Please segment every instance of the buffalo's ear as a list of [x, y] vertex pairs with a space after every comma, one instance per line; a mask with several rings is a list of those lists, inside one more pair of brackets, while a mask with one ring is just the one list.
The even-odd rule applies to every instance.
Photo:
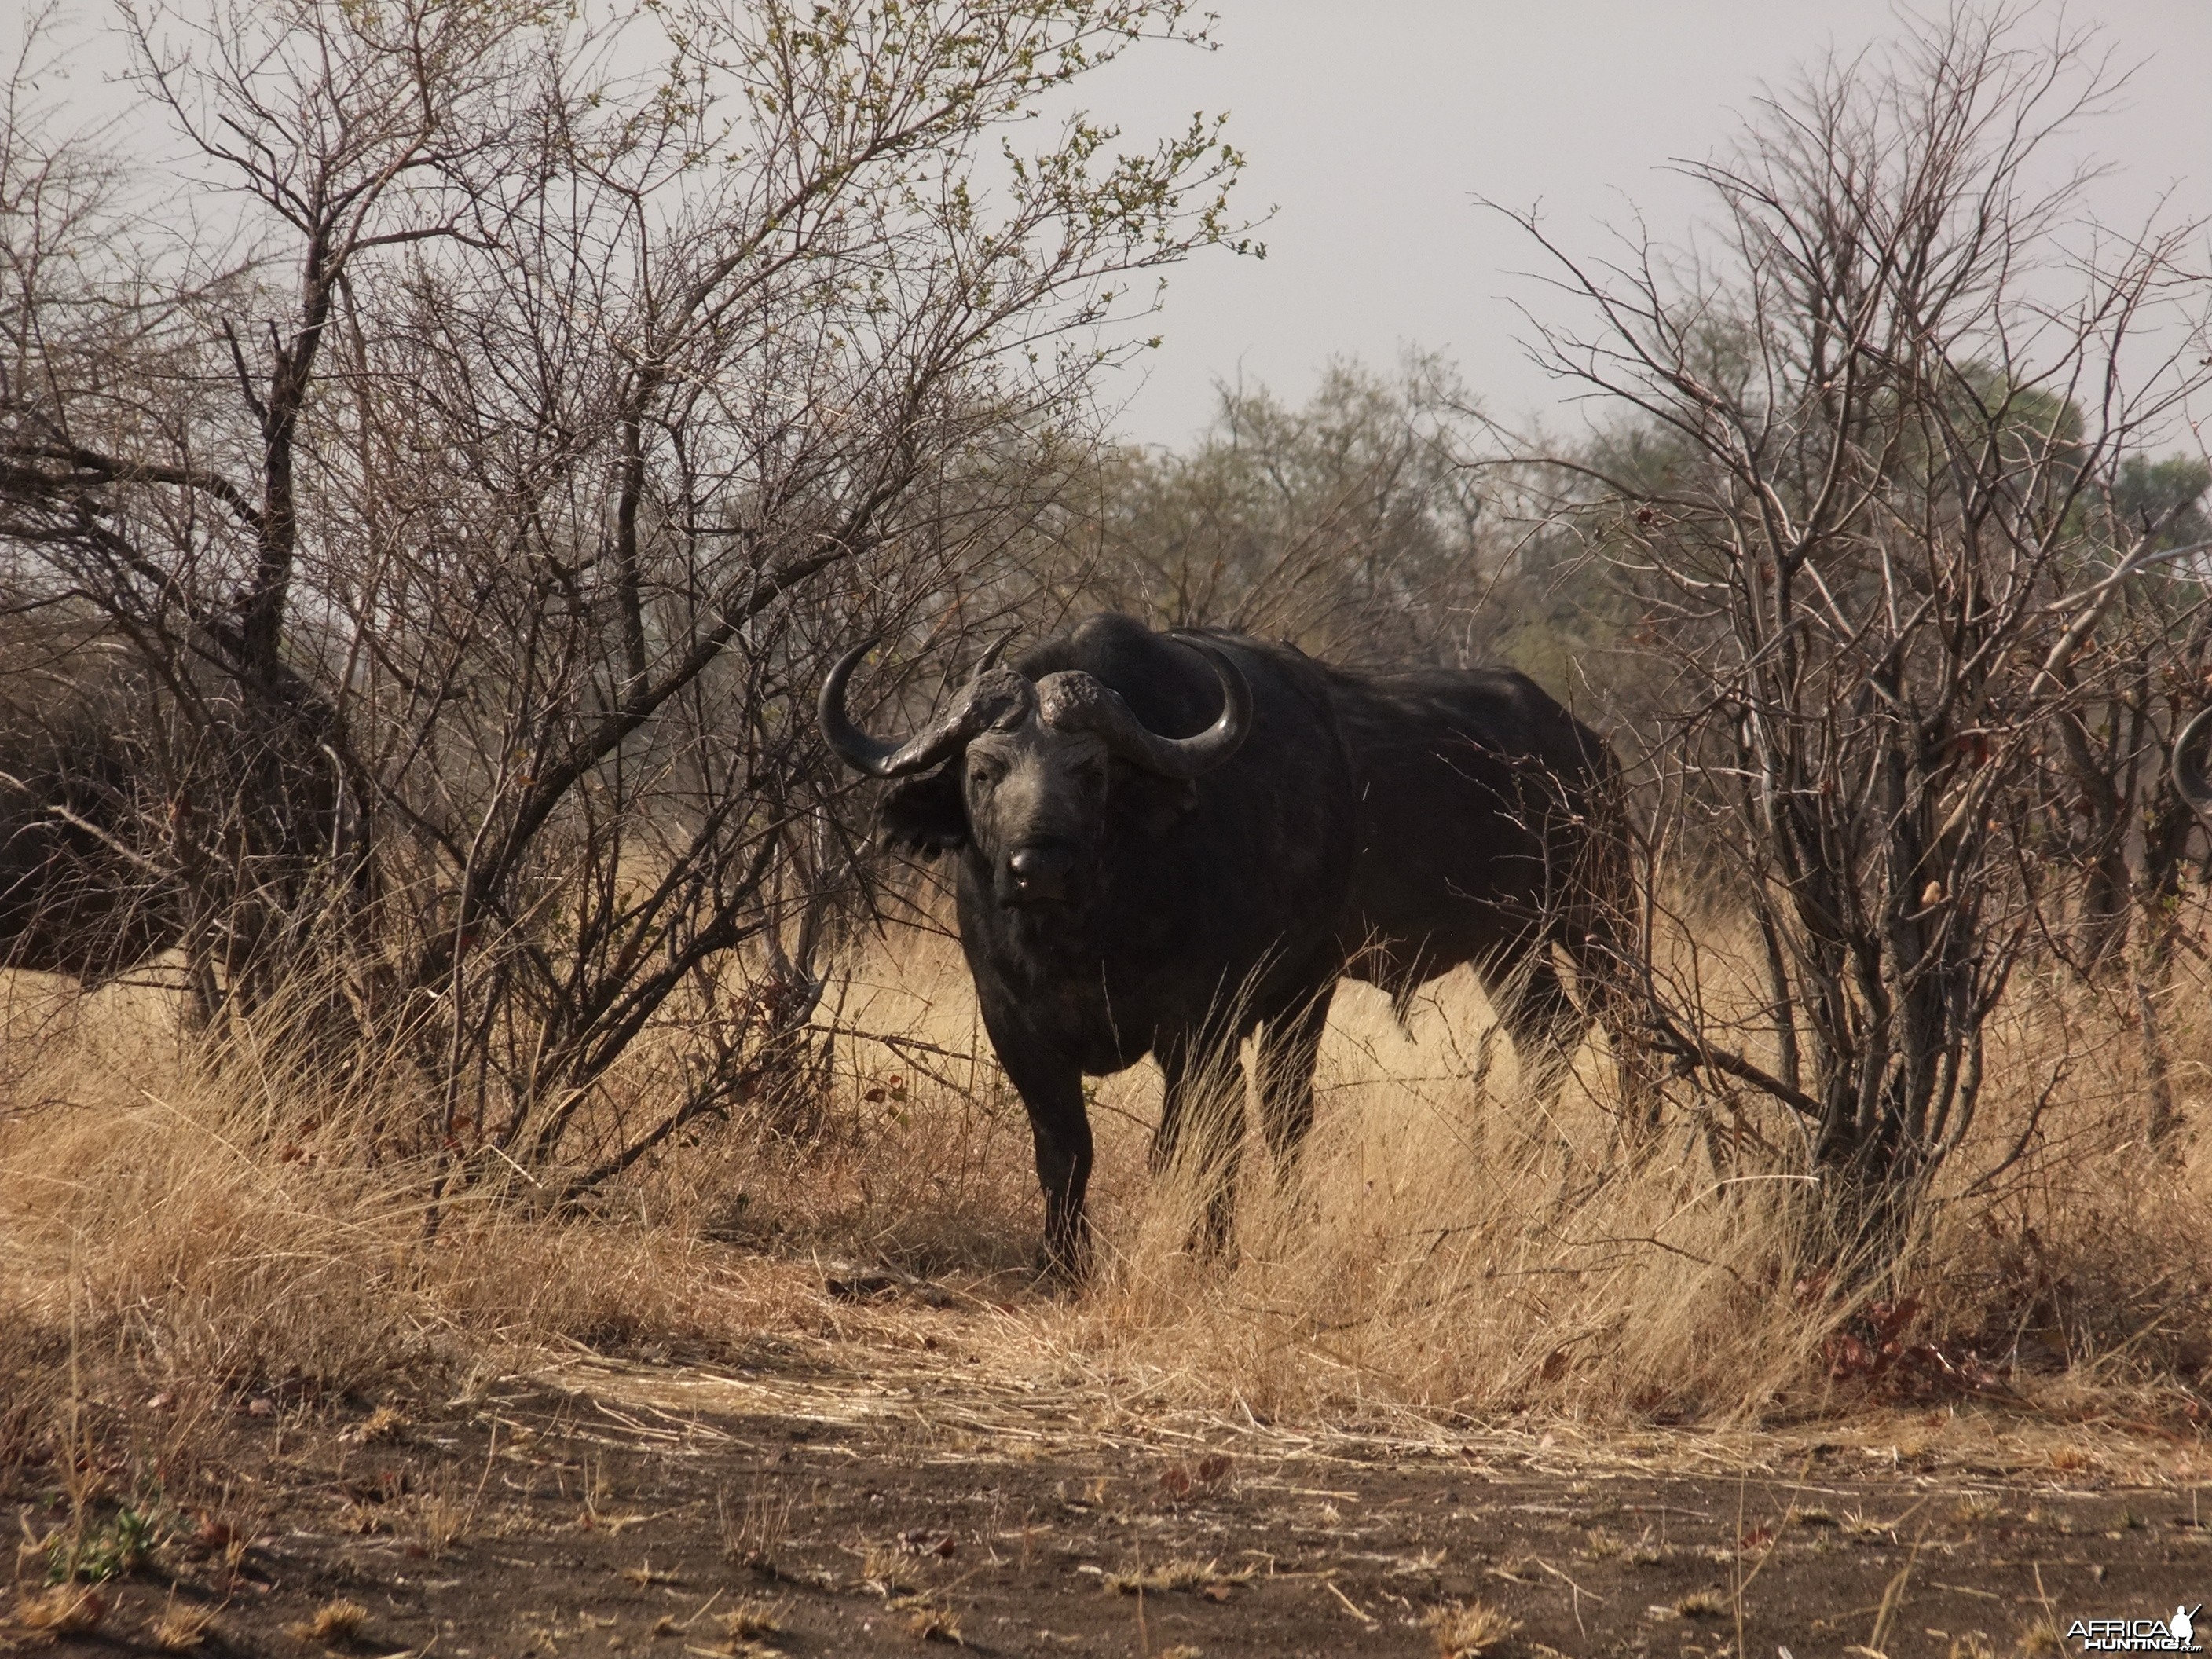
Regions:
[[894, 848], [932, 859], [939, 853], [957, 849], [968, 841], [969, 830], [957, 767], [947, 766], [929, 775], [900, 781], [885, 794], [879, 809], [879, 822], [884, 839]]

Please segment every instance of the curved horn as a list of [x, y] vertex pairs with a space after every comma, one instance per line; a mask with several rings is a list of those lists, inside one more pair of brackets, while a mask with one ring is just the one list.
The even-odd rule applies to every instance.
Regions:
[[817, 702], [817, 720], [825, 739], [838, 756], [854, 769], [883, 779], [905, 775], [934, 766], [957, 747], [1015, 708], [1025, 708], [1035, 695], [1028, 682], [1014, 672], [997, 668], [998, 659], [1013, 636], [1009, 633], [988, 651], [951, 708], [943, 716], [903, 742], [879, 740], [860, 729], [850, 719], [846, 708], [846, 688], [854, 671], [878, 640], [872, 636], [844, 653], [824, 680]]
[[2201, 711], [2189, 722], [2173, 744], [2171, 763], [2174, 787], [2189, 806], [2200, 817], [2212, 821], [2212, 778], [2208, 778], [2203, 762], [2204, 738], [2212, 732], [2212, 707]]
[[1223, 690], [1223, 710], [1208, 729], [1187, 738], [1167, 738], [1147, 728], [1117, 693], [1088, 674], [1074, 670], [1048, 676], [1038, 686], [1042, 719], [1061, 729], [1086, 729], [1097, 732], [1121, 757], [1170, 778], [1191, 780], [1228, 761], [1242, 745], [1252, 725], [1252, 702], [1249, 684], [1233, 660], [1206, 640], [1177, 633], [1170, 635], [1205, 657]]

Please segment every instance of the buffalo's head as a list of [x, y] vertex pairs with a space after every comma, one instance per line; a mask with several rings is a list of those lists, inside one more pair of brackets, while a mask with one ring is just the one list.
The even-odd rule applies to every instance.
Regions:
[[1231, 758], [1244, 740], [1253, 719], [1249, 690], [1240, 670], [1222, 651], [1201, 638], [1177, 636], [1208, 662], [1223, 690], [1223, 708], [1211, 727], [1192, 737], [1173, 738], [1147, 729], [1117, 692], [1083, 671], [1060, 671], [1035, 681], [996, 663], [1001, 646], [988, 654], [950, 708], [929, 726], [903, 740], [880, 740], [858, 729], [845, 710], [845, 686], [873, 641], [848, 651], [825, 679], [817, 705], [821, 730], [846, 763], [878, 777], [910, 779], [950, 761], [937, 776], [907, 783], [884, 804], [885, 822], [894, 837], [927, 852], [970, 843], [990, 869], [995, 897], [1005, 905], [1070, 904], [1082, 898], [1102, 842], [1116, 761], [1146, 780], [1181, 787]]

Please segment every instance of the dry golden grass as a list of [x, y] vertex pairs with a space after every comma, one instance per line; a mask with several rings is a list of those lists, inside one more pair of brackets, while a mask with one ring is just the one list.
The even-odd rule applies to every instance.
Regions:
[[891, 1598], [888, 1609], [903, 1614], [908, 1632], [917, 1641], [960, 1646], [967, 1645], [956, 1613], [940, 1599], [933, 1595], [919, 1595]]
[[212, 1610], [201, 1607], [176, 1606], [173, 1600], [148, 1628], [147, 1638], [156, 1649], [167, 1652], [187, 1652], [196, 1650], [217, 1633], [217, 1618]]
[[[17, 1066], [0, 1140], [0, 1319], [52, 1334], [73, 1328], [87, 1347], [135, 1355], [154, 1382], [246, 1390], [272, 1384], [362, 1393], [386, 1380], [457, 1372], [499, 1344], [568, 1340], [603, 1347], [652, 1339], [714, 1339], [754, 1317], [773, 1321], [787, 1292], [778, 1280], [730, 1273], [726, 1252], [642, 1206], [595, 1221], [549, 1219], [480, 1194], [442, 1202], [434, 1237], [426, 1227], [432, 1171], [380, 1160], [342, 1119], [347, 1101], [270, 1101], [250, 1066], [217, 1073], [196, 1066], [126, 994], [101, 993], [50, 1038], [42, 1066]], [[379, 1439], [404, 1433], [404, 1417], [395, 1407], [372, 1417], [360, 1432]]]
[[351, 1641], [360, 1634], [368, 1616], [367, 1607], [342, 1595], [323, 1604], [307, 1620], [289, 1628], [289, 1633], [301, 1639], [331, 1643]]
[[1072, 1310], [1055, 1334], [1069, 1351], [1170, 1397], [1199, 1388], [1275, 1419], [1402, 1402], [1478, 1416], [1541, 1406], [1571, 1413], [1686, 1412], [1775, 1392], [1802, 1377], [1825, 1332], [1772, 1291], [1797, 1278], [1784, 1191], [1771, 1185], [1716, 1193], [1713, 1174], [1686, 1144], [1633, 1170], [1609, 1153], [1614, 1127], [1600, 1102], [1574, 1085], [1557, 1102], [1524, 1103], [1511, 1089], [1472, 1091], [1447, 1057], [1473, 1050], [1486, 1013], [1469, 989], [1460, 1006], [1431, 1005], [1417, 1012], [1410, 1037], [1395, 1030], [1379, 996], [1355, 989], [1344, 994], [1322, 1062], [1321, 1123], [1299, 1170], [1285, 1182], [1271, 1180], [1264, 1155], [1249, 1158], [1236, 1264], [1227, 1269], [1186, 1253], [1195, 1194], [1171, 1182], [1116, 1241], [1099, 1296]]
[[388, 1403], [375, 1408], [366, 1419], [343, 1437], [350, 1443], [370, 1444], [404, 1440], [410, 1425], [405, 1414]]
[[13, 1611], [11, 1622], [15, 1628], [28, 1634], [48, 1637], [88, 1634], [99, 1629], [107, 1612], [106, 1599], [90, 1587], [64, 1583], [40, 1592], [26, 1592]]
[[1217, 1559], [1179, 1559], [1147, 1565], [1141, 1563], [1105, 1577], [1107, 1587], [1122, 1595], [1158, 1594], [1194, 1590], [1214, 1583], [1246, 1583], [1255, 1575], [1250, 1568], [1224, 1574]]
[[1521, 1628], [1520, 1621], [1489, 1603], [1478, 1600], [1434, 1609], [1427, 1620], [1440, 1659], [1475, 1659], [1512, 1637]]
[[778, 1489], [746, 1492], [735, 1514], [732, 1513], [727, 1493], [718, 1495], [718, 1511], [726, 1556], [738, 1565], [769, 1564], [788, 1530], [792, 1503], [789, 1492]]
[[474, 1502], [452, 1494], [434, 1492], [422, 1494], [412, 1501], [410, 1529], [417, 1545], [430, 1557], [442, 1555], [469, 1535], [476, 1520]]
[[858, 1582], [864, 1587], [888, 1600], [915, 1592], [916, 1587], [911, 1581], [912, 1562], [894, 1546], [872, 1546], [863, 1551]]
[[[864, 958], [832, 1002], [841, 1078], [819, 1140], [794, 1147], [728, 1126], [636, 1172], [591, 1219], [556, 1220], [471, 1190], [443, 1202], [432, 1235], [427, 1172], [376, 1160], [362, 1121], [393, 1103], [325, 1099], [273, 1057], [210, 1073], [184, 1058], [159, 996], [120, 989], [58, 1004], [46, 981], [15, 981], [0, 1103], [0, 1342], [57, 1389], [64, 1335], [174, 1391], [331, 1387], [355, 1395], [567, 1344], [643, 1353], [731, 1348], [757, 1331], [865, 1331], [900, 1341], [896, 1312], [823, 1298], [823, 1261], [930, 1277], [957, 1300], [979, 1292], [959, 1340], [990, 1366], [1075, 1382], [1130, 1412], [1172, 1404], [1284, 1422], [1410, 1412], [1455, 1419], [1755, 1425], [1865, 1408], [1868, 1379], [1834, 1376], [1825, 1344], [1855, 1308], [1829, 1301], [1801, 1243], [1802, 1184], [1773, 1165], [1715, 1151], [1744, 1128], [1778, 1140], [1789, 1127], [1748, 1104], [1741, 1124], [1680, 1121], [1644, 1159], [1625, 1158], [1595, 1053], [1555, 1097], [1528, 1097], [1483, 996], [1462, 974], [1431, 988], [1401, 1030], [1379, 994], [1341, 990], [1321, 1059], [1318, 1128], [1298, 1169], [1279, 1181], [1256, 1138], [1247, 1149], [1234, 1261], [1191, 1255], [1194, 1183], [1145, 1171], [1158, 1077], [1150, 1064], [1097, 1085], [1098, 1274], [1080, 1297], [1030, 1297], [1020, 1289], [1039, 1224], [1025, 1119], [990, 1059], [956, 948], [916, 937]], [[2155, 1161], [2140, 1146], [2136, 1044], [2122, 1014], [2072, 990], [2024, 982], [1990, 1033], [1992, 1086], [1974, 1142], [1955, 1161], [1883, 1296], [1921, 1304], [1905, 1340], [2017, 1363], [1988, 1399], [2050, 1417], [2166, 1419], [2193, 1407], [2212, 1349], [2212, 1135]], [[2192, 985], [2171, 1006], [2185, 1112], [2202, 1121], [2212, 1030]], [[2042, 1136], [2015, 1166], [1978, 1188], [2033, 1100], [2049, 1093]], [[46, 1428], [37, 1403], [0, 1410], [0, 1466]], [[732, 1548], [772, 1549], [773, 1516], [726, 1516]], [[1894, 1432], [1896, 1455], [1912, 1456], [1945, 1432], [1923, 1424]], [[404, 1436], [404, 1413], [391, 1406], [356, 1432]], [[617, 1084], [647, 1098], [656, 1060]]]
[[[1716, 1168], [1705, 1143], [1686, 1127], [1639, 1166], [1616, 1158], [1604, 1099], [1573, 1085], [1555, 1103], [1468, 1088], [1451, 1058], [1474, 1048], [1485, 1010], [1461, 988], [1416, 1012], [1411, 1041], [1392, 1030], [1377, 997], [1342, 992], [1323, 1058], [1321, 1125], [1297, 1178], [1278, 1189], [1261, 1155], [1248, 1156], [1237, 1262], [1229, 1269], [1184, 1250], [1195, 1206], [1191, 1191], [1121, 1185], [1099, 1291], [1036, 1325], [1036, 1338], [1066, 1360], [1148, 1398], [1212, 1401], [1264, 1417], [1352, 1413], [1398, 1404], [1484, 1419], [1522, 1410], [1603, 1419], [1740, 1421], [1821, 1412], [1835, 1403], [1822, 1346], [1850, 1308], [1822, 1304], [1817, 1263], [1801, 1255], [1797, 1183]], [[1977, 1353], [2008, 1353], [2022, 1325], [2063, 1322], [2075, 1352], [2063, 1376], [2012, 1379], [2053, 1405], [2148, 1399], [2203, 1366], [2212, 1235], [2204, 1224], [2207, 1162], [2200, 1146], [2180, 1167], [2147, 1166], [2119, 1090], [2103, 1101], [2085, 1092], [2051, 1116], [2049, 1146], [1982, 1196], [1960, 1193], [1976, 1164], [1964, 1158], [1895, 1280], [1924, 1304], [1908, 1340], [1971, 1343]], [[2002, 1145], [2004, 1099], [1991, 1102], [1989, 1144]]]
[[735, 1607], [719, 1616], [723, 1633], [733, 1638], [753, 1639], [779, 1637], [784, 1633], [784, 1603], [759, 1597], [742, 1597]]
[[[1144, 1154], [1159, 1084], [1150, 1065], [1095, 1085], [1101, 1271], [1089, 1295], [1000, 1322], [991, 1345], [1001, 1361], [1086, 1377], [1126, 1407], [1176, 1401], [1282, 1419], [1398, 1408], [1488, 1418], [1519, 1410], [1604, 1421], [1748, 1422], [1814, 1415], [1864, 1401], [1860, 1379], [1832, 1380], [1824, 1344], [1855, 1306], [1825, 1300], [1820, 1262], [1802, 1258], [1802, 1185], [1753, 1162], [1716, 1164], [1714, 1126], [1682, 1122], [1647, 1161], [1623, 1160], [1595, 1054], [1556, 1100], [1523, 1098], [1484, 999], [1463, 975], [1432, 988], [1401, 1032], [1380, 997], [1358, 987], [1340, 992], [1322, 1059], [1319, 1128], [1295, 1177], [1279, 1186], [1256, 1139], [1247, 1148], [1237, 1261], [1227, 1267], [1187, 1252], [1196, 1200], [1189, 1182], [1149, 1180]], [[2131, 1037], [2113, 1015], [2075, 995], [2025, 991], [1991, 1035], [1993, 1085], [1976, 1141], [1955, 1163], [1895, 1277], [1879, 1294], [1920, 1303], [1906, 1340], [2020, 1364], [2003, 1387], [2058, 1411], [2170, 1414], [2212, 1355], [2212, 1235], [2203, 1201], [2212, 1165], [2201, 1139], [2172, 1164], [2144, 1158]], [[827, 1157], [764, 1175], [732, 1157], [757, 1236], [806, 1241], [927, 1272], [981, 1274], [1019, 1262], [1036, 1227], [1024, 1123], [988, 1065], [933, 1056], [933, 1081], [899, 1053], [848, 1042], [850, 1127]], [[856, 980], [842, 1017], [847, 1026], [895, 1033], [965, 1057], [981, 1048], [963, 974], [946, 946], [914, 946]], [[2039, 1144], [1984, 1191], [1968, 1190], [2012, 1139], [2022, 1109], [2063, 1064]], [[2184, 1079], [2204, 1075], [2205, 1022], [2182, 1018], [2184, 987], [2173, 1011]]]

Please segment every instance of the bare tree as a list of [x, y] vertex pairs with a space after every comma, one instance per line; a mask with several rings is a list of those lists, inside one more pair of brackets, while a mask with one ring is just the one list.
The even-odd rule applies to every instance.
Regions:
[[1389, 377], [1352, 363], [1333, 363], [1305, 406], [1290, 409], [1262, 388], [1222, 388], [1216, 422], [1184, 453], [1121, 448], [1105, 456], [1088, 512], [1070, 514], [1060, 588], [1176, 626], [1222, 624], [1290, 639], [1329, 657], [1377, 661], [1462, 652], [1496, 575], [1485, 555], [1476, 473], [1468, 466], [1477, 428], [1455, 374], [1441, 359], [1419, 356]]
[[[1239, 162], [1207, 122], [1139, 149], [1081, 114], [1037, 125], [1042, 102], [1142, 40], [1194, 39], [1182, 0], [942, 0], [918, 5], [694, 0], [590, 27], [529, 5], [239, 0], [188, 17], [135, 20], [145, 83], [203, 160], [197, 188], [241, 196], [261, 210], [239, 270], [187, 236], [137, 277], [100, 255], [114, 216], [64, 227], [90, 308], [37, 280], [21, 284], [22, 370], [0, 396], [5, 526], [26, 598], [80, 597], [171, 665], [179, 698], [223, 699], [227, 749], [260, 708], [289, 734], [270, 789], [297, 797], [263, 838], [318, 879], [283, 893], [283, 967], [381, 1052], [404, 1051], [429, 1086], [431, 1142], [566, 1170], [568, 1191], [608, 1179], [701, 1115], [759, 1098], [790, 1066], [835, 914], [863, 884], [842, 783], [819, 760], [808, 711], [822, 666], [855, 635], [916, 629], [924, 664], [946, 665], [1023, 536], [1085, 415], [1085, 388], [1152, 299], [1139, 276], [1234, 234], [1224, 198]], [[626, 1055], [666, 1071], [637, 1110], [603, 1085]], [[234, 995], [240, 964], [216, 959], [206, 994]], [[88, 315], [89, 337], [60, 350], [54, 323]]]
[[2186, 401], [2207, 384], [2194, 226], [2112, 238], [2079, 228], [2081, 173], [2047, 185], [2054, 137], [2118, 86], [2083, 33], [2027, 45], [2007, 19], [1960, 11], [1870, 57], [1832, 62], [1761, 108], [1732, 154], [1688, 167], [1716, 209], [1710, 243], [1673, 257], [1639, 239], [1611, 263], [1575, 259], [1522, 217], [1595, 326], [1540, 331], [1539, 347], [1559, 374], [1617, 400], [1650, 434], [1638, 447], [1572, 464], [1582, 520], [1644, 592], [1649, 639], [1666, 653], [1665, 718], [1652, 734], [1656, 904], [1672, 891], [1665, 861], [1694, 850], [1752, 922], [1765, 985], [1753, 1012], [1711, 995], [1717, 964], [1692, 928], [1661, 952], [1649, 982], [1648, 1018], [1705, 1111], [1781, 1107], [1846, 1239], [1891, 1245], [1930, 1175], [1969, 1133], [1984, 1085], [1983, 1024], [2051, 914], [2053, 872], [2039, 804], [2083, 708], [2083, 654], [2151, 573], [2178, 557], [2160, 515], [2130, 522], [2105, 509], [2147, 446], [2172, 440]]

